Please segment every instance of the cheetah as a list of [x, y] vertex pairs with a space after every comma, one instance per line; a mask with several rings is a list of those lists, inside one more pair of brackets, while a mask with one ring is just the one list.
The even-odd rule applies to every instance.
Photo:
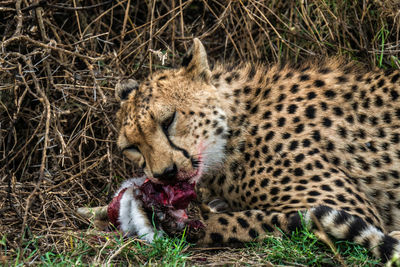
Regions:
[[291, 232], [305, 225], [315, 230], [319, 227], [334, 238], [352, 241], [364, 246], [384, 262], [400, 251], [400, 241], [395, 238], [400, 223], [400, 71], [371, 71], [334, 59], [312, 61], [296, 66], [288, 64], [268, 66], [251, 63], [229, 66], [218, 64], [210, 69], [205, 49], [200, 40], [194, 39], [192, 47], [179, 68], [164, 70], [154, 73], [140, 84], [131, 81], [117, 87], [116, 94], [121, 103], [117, 116], [119, 134], [117, 143], [123, 153], [155, 183], [173, 183], [184, 180], [195, 182], [201, 201], [205, 203], [227, 203], [223, 210], [202, 214], [206, 227], [205, 234], [197, 244], [231, 244], [257, 240], [267, 233], [275, 233], [280, 229], [285, 232]]

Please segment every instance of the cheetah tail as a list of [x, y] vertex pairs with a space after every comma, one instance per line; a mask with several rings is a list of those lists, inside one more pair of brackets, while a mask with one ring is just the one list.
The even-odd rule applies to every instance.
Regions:
[[299, 214], [293, 214], [289, 219], [288, 230], [290, 231], [302, 225], [302, 220], [305, 221], [306, 225], [311, 225], [315, 230], [316, 224], [311, 222], [313, 221], [312, 217], [318, 220], [324, 231], [335, 238], [342, 239], [354, 242], [363, 246], [370, 250], [374, 256], [381, 258], [382, 262], [385, 263], [393, 258], [393, 256], [400, 254], [400, 241], [384, 233], [376, 227], [366, 222], [358, 216], [352, 215], [342, 210], [336, 210], [327, 206], [318, 206], [311, 209], [303, 214], [303, 220]]

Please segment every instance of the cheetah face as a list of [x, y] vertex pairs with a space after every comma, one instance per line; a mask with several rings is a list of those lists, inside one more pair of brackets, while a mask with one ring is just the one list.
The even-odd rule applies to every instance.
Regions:
[[117, 97], [121, 100], [121, 107], [117, 115], [119, 130], [118, 145], [125, 155], [135, 163], [134, 165], [143, 168], [147, 177], [156, 183], [173, 183], [183, 180], [195, 182], [201, 178], [203, 174], [217, 166], [223, 161], [228, 130], [226, 115], [220, 106], [216, 96], [216, 89], [210, 82], [210, 72], [204, 48], [200, 41], [195, 38], [192, 50], [180, 69], [162, 71], [153, 75], [140, 85], [133, 80], [117, 85], [116, 90]]

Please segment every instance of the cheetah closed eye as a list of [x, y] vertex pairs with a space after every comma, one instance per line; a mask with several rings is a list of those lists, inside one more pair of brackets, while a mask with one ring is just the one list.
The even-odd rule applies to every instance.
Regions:
[[121, 102], [121, 107], [117, 115], [119, 130], [118, 144], [124, 154], [133, 161], [133, 166], [143, 168], [145, 175], [155, 183], [175, 183], [183, 180], [197, 183], [198, 194], [205, 204], [218, 198], [226, 205], [218, 213], [202, 213], [207, 233], [199, 240], [200, 244], [245, 242], [254, 240], [269, 232], [275, 232], [277, 226], [287, 233], [301, 227], [301, 215], [311, 229], [316, 227], [311, 218], [316, 218], [325, 232], [339, 239], [351, 240], [368, 248], [376, 256], [386, 261], [400, 251], [400, 242], [387, 234], [400, 229], [400, 75], [399, 71], [368, 71], [351, 64], [344, 64], [337, 60], [305, 63], [299, 66], [265, 66], [255, 63], [246, 63], [236, 66], [217, 65], [210, 69], [204, 47], [198, 39], [194, 39], [194, 45], [180, 68], [165, 70], [155, 73], [139, 85], [132, 81], [117, 87], [117, 95]]

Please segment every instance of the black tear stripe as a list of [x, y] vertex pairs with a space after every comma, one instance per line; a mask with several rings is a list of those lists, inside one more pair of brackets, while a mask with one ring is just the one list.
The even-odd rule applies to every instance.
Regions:
[[190, 154], [184, 149], [180, 147], [179, 147], [176, 145], [171, 141], [169, 136], [167, 132], [164, 129], [165, 136], [166, 136], [169, 143], [172, 148], [176, 150], [181, 151], [183, 154], [187, 159], [191, 159]]

